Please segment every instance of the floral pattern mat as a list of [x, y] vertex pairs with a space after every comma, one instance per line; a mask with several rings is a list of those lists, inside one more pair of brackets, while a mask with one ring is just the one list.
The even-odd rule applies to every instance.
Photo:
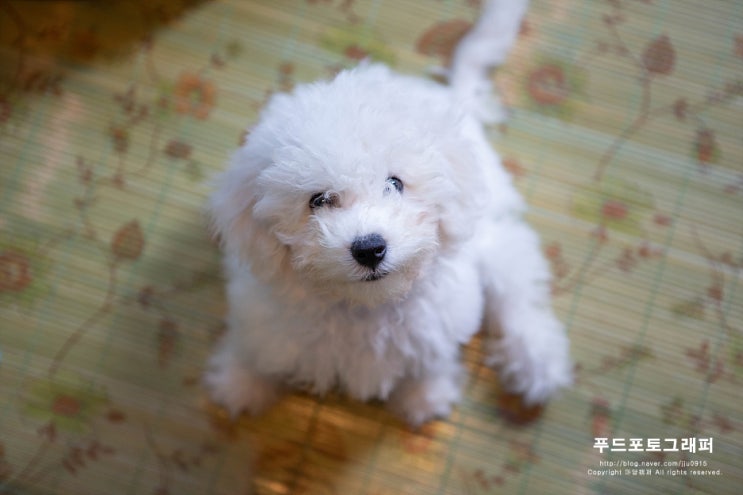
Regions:
[[452, 47], [478, 13], [475, 0], [297, 0], [263, 1], [31, 2], [5, 0], [0, 9], [0, 494], [369, 494], [621, 494], [653, 493], [736, 494], [743, 483], [743, 288], [740, 281], [743, 264], [743, 5], [740, 1], [646, 0], [534, 0], [513, 54], [494, 78], [513, 113], [507, 125], [489, 132], [531, 206], [529, 218], [541, 234], [555, 274], [553, 303], [569, 328], [576, 364], [577, 384], [534, 417], [499, 391], [495, 373], [483, 367], [477, 342], [464, 352], [471, 374], [464, 402], [450, 418], [410, 431], [377, 403], [361, 404], [339, 397], [291, 396], [264, 417], [231, 423], [207, 401], [199, 382], [205, 359], [221, 329], [224, 304], [217, 249], [206, 230], [203, 209], [209, 176], [220, 169], [270, 94], [333, 73], [366, 57], [387, 62], [402, 71], [420, 75], [450, 58]]

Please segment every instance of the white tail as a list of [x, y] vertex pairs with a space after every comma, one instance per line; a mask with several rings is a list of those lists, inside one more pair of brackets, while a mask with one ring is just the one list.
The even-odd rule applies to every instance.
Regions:
[[528, 0], [488, 0], [479, 19], [473, 27], [462, 39], [455, 51], [449, 71], [449, 82], [461, 104], [484, 122], [499, 122], [505, 120], [506, 114], [497, 96], [493, 94], [490, 79], [490, 71], [504, 62], [519, 32], [522, 20], [528, 5]]

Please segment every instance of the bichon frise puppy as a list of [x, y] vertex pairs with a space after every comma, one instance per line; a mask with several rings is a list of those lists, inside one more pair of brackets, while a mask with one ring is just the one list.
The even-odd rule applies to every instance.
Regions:
[[489, 99], [488, 67], [501, 63], [517, 33], [527, 1], [500, 0], [488, 4], [480, 20], [457, 48], [446, 87], [425, 79], [401, 76], [382, 65], [366, 64], [340, 74], [331, 81], [298, 86], [292, 93], [275, 95], [218, 182], [211, 204], [215, 229], [223, 241], [229, 308], [226, 333], [209, 363], [205, 381], [213, 399], [232, 413], [260, 413], [276, 400], [285, 386], [303, 387], [319, 394], [338, 388], [356, 399], [387, 399], [392, 409], [414, 425], [448, 414], [461, 397], [464, 375], [459, 350], [481, 327], [486, 331], [488, 364], [498, 367], [503, 384], [530, 403], [541, 403], [572, 380], [567, 337], [550, 307], [549, 268], [539, 249], [539, 238], [520, 218], [525, 206], [483, 133], [482, 121], [499, 117], [500, 107]]

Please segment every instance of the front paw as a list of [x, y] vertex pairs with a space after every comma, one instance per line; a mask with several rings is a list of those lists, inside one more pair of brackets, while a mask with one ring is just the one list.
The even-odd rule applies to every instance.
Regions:
[[519, 330], [505, 331], [503, 340], [489, 342], [487, 353], [488, 357], [487, 364], [497, 368], [504, 386], [510, 392], [521, 395], [526, 405], [544, 404], [559, 390], [569, 386], [573, 383], [573, 371], [569, 351], [569, 342], [560, 323], [550, 311], [521, 316], [517, 319], [506, 322], [502, 325], [519, 325]]
[[213, 401], [226, 409], [234, 419], [243, 411], [253, 415], [261, 414], [276, 402], [280, 396], [280, 390], [278, 385], [275, 381], [255, 373], [234, 361], [234, 359], [219, 354], [213, 357], [204, 376], [204, 383]]
[[428, 377], [416, 380], [411, 379], [406, 380], [395, 388], [389, 400], [389, 407], [391, 411], [405, 420], [412, 426], [417, 427], [431, 420], [438, 418], [444, 418], [450, 415], [453, 406], [461, 400], [462, 381], [458, 374], [455, 376], [442, 376]]

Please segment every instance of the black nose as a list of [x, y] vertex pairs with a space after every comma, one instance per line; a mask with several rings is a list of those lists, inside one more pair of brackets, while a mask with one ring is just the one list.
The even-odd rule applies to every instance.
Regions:
[[386, 242], [382, 236], [378, 234], [370, 234], [365, 236], [356, 238], [351, 245], [350, 251], [354, 259], [360, 264], [371, 269], [375, 269], [385, 257], [387, 247]]

